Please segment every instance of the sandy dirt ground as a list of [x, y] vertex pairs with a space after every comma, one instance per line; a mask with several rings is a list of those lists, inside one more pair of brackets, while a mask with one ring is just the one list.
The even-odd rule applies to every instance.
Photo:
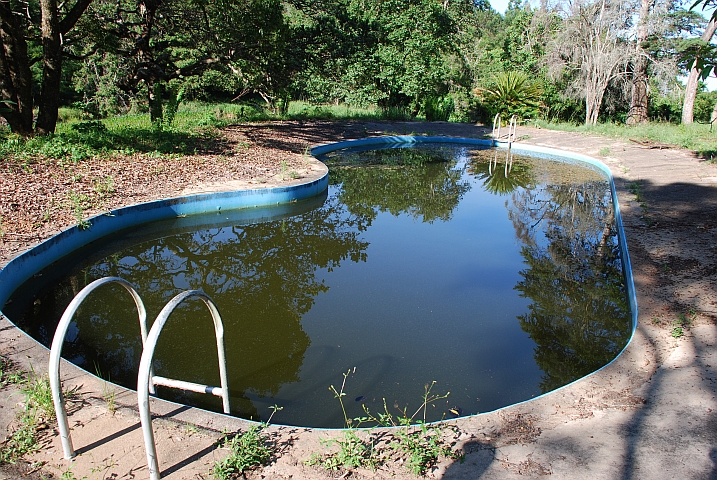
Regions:
[[[606, 162], [614, 174], [635, 278], [639, 309], [638, 330], [626, 351], [608, 367], [549, 395], [495, 412], [451, 421], [445, 439], [465, 454], [464, 462], [444, 458], [425, 475], [429, 478], [460, 479], [507, 479], [547, 477], [566, 479], [717, 479], [717, 172], [717, 167], [679, 149], [654, 149], [628, 141], [522, 127], [518, 129], [519, 141], [587, 154]], [[147, 179], [141, 191], [133, 191], [132, 182], [122, 183], [122, 191], [106, 199], [96, 211], [134, 202], [239, 183], [251, 187], [297, 180], [282, 174], [289, 165], [306, 181], [322, 169], [305, 159], [306, 146], [342, 139], [385, 134], [422, 134], [480, 137], [486, 133], [484, 127], [443, 123], [374, 123], [288, 122], [265, 125], [237, 126], [227, 130], [223, 152], [206, 154], [203, 161], [190, 159], [194, 181], [158, 176]], [[82, 394], [70, 404], [72, 433], [78, 456], [71, 462], [64, 459], [54, 428], [45, 429], [42, 449], [28, 458], [29, 463], [0, 466], [0, 478], [57, 478], [69, 471], [76, 479], [147, 478], [148, 474], [134, 392], [108, 385], [64, 363], [62, 372], [65, 388], [77, 386]], [[209, 468], [228, 453], [215, 445], [223, 431], [246, 430], [246, 422], [155, 400], [151, 401], [162, 478], [210, 478]], [[397, 458], [374, 471], [364, 469], [328, 471], [303, 464], [313, 453], [327, 451], [320, 439], [340, 434], [289, 427], [270, 427], [268, 432], [278, 451], [268, 466], [248, 473], [245, 478], [298, 479], [345, 478], [359, 479], [414, 478]], [[17, 210], [0, 247], [0, 265], [73, 221], [71, 216], [48, 226]], [[2, 317], [0, 321], [0, 353], [21, 369], [46, 370], [47, 353]], [[11, 385], [0, 388], [0, 429], [12, 430], [23, 399]], [[683, 337], [673, 338], [670, 333], [673, 320], [692, 313], [695, 318]], [[11, 202], [12, 184], [28, 180], [5, 175], [5, 187], [0, 189], [3, 202]], [[249, 157], [243, 150], [255, 151], [262, 162], [253, 169], [240, 164]], [[111, 414], [103, 397], [109, 388], [116, 392], [116, 411]], [[217, 161], [232, 164], [231, 173], [216, 168]]]

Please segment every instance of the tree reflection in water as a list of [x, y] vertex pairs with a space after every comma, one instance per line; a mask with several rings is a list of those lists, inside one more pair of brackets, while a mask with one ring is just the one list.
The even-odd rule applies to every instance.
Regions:
[[420, 149], [412, 148], [390, 148], [365, 151], [342, 152], [338, 155], [323, 158], [331, 170], [331, 183], [342, 187], [338, 198], [348, 206], [350, 212], [362, 218], [369, 226], [379, 212], [389, 212], [395, 216], [406, 214], [429, 224], [437, 220], [448, 221], [461, 199], [471, 188], [470, 182], [463, 178], [463, 170], [455, 159], [455, 148], [447, 149], [438, 147]]
[[468, 168], [468, 172], [483, 181], [483, 188], [487, 191], [499, 195], [508, 195], [518, 188], [523, 188], [535, 183], [532, 165], [527, 162], [518, 160], [514, 162], [515, 158], [510, 149], [502, 150], [493, 149], [488, 151], [478, 151], [473, 154], [471, 163]]
[[537, 189], [522, 189], [514, 192], [508, 215], [514, 225], [518, 239], [523, 243], [521, 251], [527, 267], [519, 273], [523, 278], [515, 287], [521, 296], [532, 300], [527, 313], [518, 317], [522, 328], [535, 342], [535, 361], [544, 373], [540, 386], [543, 392], [550, 391], [596, 370], [611, 361], [625, 345], [630, 335], [630, 317], [615, 225], [614, 213], [607, 181], [593, 180], [583, 184], [559, 183]]
[[[362, 220], [350, 214], [336, 198], [329, 198], [322, 207], [276, 221], [244, 225], [231, 225], [214, 228], [193, 228], [188, 232], [178, 233], [131, 245], [69, 277], [54, 293], [36, 302], [29, 316], [54, 318], [54, 322], [43, 326], [34, 334], [47, 345], [62, 310], [82, 287], [96, 278], [117, 276], [129, 279], [134, 283], [147, 306], [150, 322], [169, 300], [184, 289], [201, 289], [215, 300], [224, 321], [228, 364], [242, 367], [229, 369], [233, 414], [258, 419], [260, 415], [246, 396], [248, 392], [261, 396], [272, 396], [284, 383], [296, 381], [310, 339], [302, 329], [301, 318], [312, 306], [318, 293], [330, 288], [316, 277], [316, 270], [337, 268], [343, 261], [364, 262], [368, 243], [358, 238]], [[132, 300], [120, 288], [109, 286], [88, 298], [76, 316], [63, 351], [65, 357], [93, 372], [97, 370], [113, 381], [134, 388], [141, 349], [137, 319]], [[184, 318], [166, 325], [156, 351], [155, 374], [202, 383], [218, 382], [217, 356], [211, 317], [201, 301], [181, 305], [177, 312]], [[208, 396], [162, 391], [161, 396], [195, 404], [206, 404]]]

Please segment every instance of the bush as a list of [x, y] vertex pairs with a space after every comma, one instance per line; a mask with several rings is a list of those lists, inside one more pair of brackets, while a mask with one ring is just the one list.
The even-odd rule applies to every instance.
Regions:
[[430, 97], [425, 100], [424, 105], [424, 112], [427, 121], [448, 121], [454, 110], [454, 102], [452, 97], [448, 95], [438, 97]]

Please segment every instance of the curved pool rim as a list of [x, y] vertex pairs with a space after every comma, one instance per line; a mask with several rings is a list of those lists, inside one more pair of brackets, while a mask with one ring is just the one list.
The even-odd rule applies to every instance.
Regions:
[[[74, 250], [115, 232], [159, 220], [229, 210], [276, 206], [312, 197], [325, 191], [328, 187], [328, 171], [318, 179], [292, 186], [196, 194], [159, 200], [123, 207], [89, 218], [90, 228], [82, 229], [77, 225], [69, 228], [44, 241], [14, 258], [0, 270], [0, 306], [4, 305], [15, 289], [40, 271]], [[398, 148], [418, 144], [458, 144], [505, 149], [521, 154], [571, 163], [582, 163], [595, 167], [606, 176], [610, 188], [621, 256], [632, 320], [631, 332], [627, 342], [615, 358], [601, 368], [552, 391], [496, 409], [456, 419], [485, 415], [537, 400], [565, 389], [604, 370], [619, 359], [632, 342], [637, 328], [638, 308], [633, 275], [613, 174], [607, 165], [590, 156], [549, 147], [484, 139], [437, 136], [384, 136], [342, 141], [313, 147], [310, 152], [314, 157], [342, 149], [369, 146]], [[195, 407], [189, 407], [213, 415], [237, 418], [232, 416]], [[319, 431], [343, 430], [338, 428], [300, 427]], [[49, 353], [48, 348], [33, 339], [22, 330], [17, 329]], [[182, 404], [162, 399], [167, 404], [187, 407]], [[74, 366], [92, 377], [97, 376], [79, 367]], [[240, 419], [251, 424], [261, 423], [246, 419]], [[280, 427], [285, 425], [274, 423], [272, 425]], [[126, 388], [119, 385], [112, 384], [119, 388]]]

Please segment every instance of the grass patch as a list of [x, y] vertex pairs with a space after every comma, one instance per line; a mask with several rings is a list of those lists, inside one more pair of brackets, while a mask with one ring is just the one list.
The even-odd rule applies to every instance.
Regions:
[[272, 411], [267, 422], [250, 427], [246, 432], [225, 437], [221, 443], [221, 447], [229, 450], [229, 454], [225, 459], [216, 462], [210, 473], [213, 477], [223, 480], [237, 477], [247, 471], [258, 468], [269, 463], [276, 452], [276, 447], [263, 431], [270, 423], [274, 415], [284, 408], [277, 405], [269, 407]]
[[697, 313], [695, 309], [691, 308], [687, 314], [683, 313], [678, 315], [678, 318], [672, 321], [671, 326], [671, 336], [674, 338], [679, 338], [683, 336], [685, 331], [690, 327], [697, 317]]
[[225, 438], [221, 447], [229, 450], [229, 455], [224, 459], [215, 463], [215, 465], [211, 471], [212, 476], [219, 479], [224, 479], [235, 478], [247, 471], [267, 464], [273, 456], [274, 450], [272, 446], [267, 443], [266, 437], [262, 433], [263, 426], [253, 426], [244, 433]]
[[19, 376], [17, 384], [25, 397], [25, 404], [23, 410], [18, 417], [18, 426], [12, 430], [6, 439], [0, 446], [0, 463], [14, 463], [25, 455], [39, 449], [39, 432], [48, 427], [48, 423], [55, 418], [54, 408], [48, 376], [38, 376], [32, 368], [21, 380]]
[[628, 126], [623, 124], [609, 123], [594, 125], [578, 125], [566, 123], [552, 123], [544, 121], [535, 121], [535, 125], [544, 128], [555, 130], [584, 133], [665, 145], [672, 145], [693, 151], [700, 157], [714, 162], [717, 157], [717, 129], [711, 129], [710, 125], [698, 124], [685, 125], [657, 122]]
[[190, 155], [212, 150], [212, 144], [220, 135], [219, 129], [241, 122], [257, 122], [275, 120], [378, 120], [386, 117], [386, 113], [376, 108], [357, 108], [344, 105], [315, 105], [298, 101], [290, 104], [287, 114], [282, 116], [271, 113], [259, 104], [210, 103], [194, 102], [181, 103], [170, 126], [152, 124], [148, 113], [122, 115], [99, 120], [88, 120], [78, 109], [60, 108], [60, 120], [54, 135], [24, 139], [9, 132], [8, 127], [0, 127], [0, 157], [21, 164], [26, 164], [47, 159], [77, 163], [90, 158], [138, 154], [165, 156], [170, 155]]

